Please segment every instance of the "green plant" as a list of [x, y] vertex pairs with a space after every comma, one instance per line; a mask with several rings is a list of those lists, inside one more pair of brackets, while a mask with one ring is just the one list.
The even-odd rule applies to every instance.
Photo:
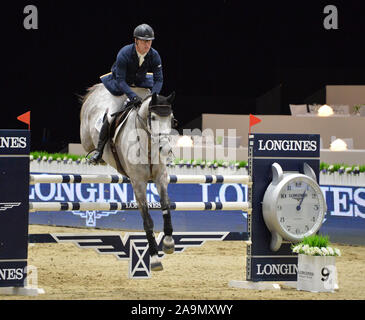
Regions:
[[84, 156], [70, 154], [60, 153], [49, 153], [45, 151], [35, 151], [30, 153], [30, 154], [33, 158], [34, 159], [43, 159], [44, 157], [47, 159], [58, 160], [56, 159], [64, 160], [65, 158], [67, 159], [71, 159], [74, 161], [80, 160], [86, 157]]
[[313, 256], [340, 256], [341, 254], [340, 250], [336, 248], [333, 248], [329, 240], [328, 236], [317, 235], [313, 235], [308, 237], [304, 237], [302, 241], [296, 245], [292, 245], [292, 251], [296, 253], [301, 254]]
[[353, 107], [354, 111], [354, 115], [355, 114], [359, 113], [362, 106], [365, 106], [364, 104], [357, 104], [359, 105], [354, 105]]
[[319, 247], [319, 248], [328, 246], [330, 242], [329, 243], [329, 238], [326, 234], [326, 236], [318, 235], [311, 235], [313, 236], [305, 237], [304, 238], [301, 243], [304, 245], [308, 245], [311, 247]]
[[[200, 164], [204, 166], [207, 162], [214, 163], [216, 167], [231, 167], [242, 168], [247, 166], [248, 162], [246, 161], [240, 161], [208, 160], [197, 159], [187, 160], [176, 158], [172, 160], [175, 165], [181, 164], [192, 163], [194, 160], [196, 165], [200, 165]], [[320, 164], [320, 170], [323, 172], [331, 172], [329, 173], [338, 172], [342, 173], [344, 172], [349, 173], [353, 172], [357, 173], [361, 172], [365, 172], [365, 165], [349, 165], [342, 163], [329, 164], [322, 162]], [[62, 160], [67, 159], [71, 159], [74, 161], [81, 160], [85, 158], [85, 156], [61, 153], [49, 153], [45, 151], [34, 151], [30, 153], [33, 159], [43, 159], [43, 158], [55, 160], [59, 159]]]
[[238, 165], [240, 169], [241, 168], [248, 166], [247, 165], [247, 161], [239, 161], [238, 163], [240, 164]]
[[222, 136], [217, 136], [216, 139], [216, 144], [221, 145], [222, 144], [223, 138]]

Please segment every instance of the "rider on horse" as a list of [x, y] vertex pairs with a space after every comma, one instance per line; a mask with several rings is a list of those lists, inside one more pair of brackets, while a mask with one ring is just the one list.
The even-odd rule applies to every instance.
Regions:
[[[148, 24], [141, 24], [134, 29], [134, 43], [124, 46], [119, 52], [116, 60], [111, 69], [112, 72], [101, 77], [101, 81], [111, 94], [118, 97], [124, 95], [128, 98], [126, 103], [120, 105], [116, 105], [117, 110], [108, 110], [109, 114], [121, 111], [126, 107], [139, 106], [142, 102], [142, 98], [137, 95], [130, 87], [150, 88], [152, 94], [155, 93], [159, 94], [163, 84], [163, 80], [162, 65], [160, 55], [155, 49], [151, 48], [152, 42], [154, 39], [154, 31]], [[105, 117], [100, 132], [96, 152], [90, 159], [90, 162], [95, 164], [99, 162], [102, 157], [105, 144], [108, 140], [109, 132], [109, 122], [108, 117]], [[148, 72], [153, 73], [153, 77], [148, 77]]]

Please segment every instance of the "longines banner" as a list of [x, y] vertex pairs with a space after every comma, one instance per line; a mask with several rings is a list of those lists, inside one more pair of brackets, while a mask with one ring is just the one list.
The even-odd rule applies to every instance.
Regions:
[[0, 194], [0, 287], [19, 287], [23, 286], [26, 279], [27, 271], [28, 221], [28, 216], [27, 212], [29, 205], [27, 196], [29, 181], [29, 166], [30, 132], [27, 130], [0, 130], [0, 166], [1, 170], [0, 189], [2, 192]]
[[[328, 209], [321, 232], [330, 235], [331, 241], [342, 241], [346, 243], [365, 244], [365, 187], [331, 186], [324, 185], [320, 187], [325, 195]], [[105, 202], [131, 202], [135, 201], [133, 190], [130, 184], [38, 184], [30, 186], [30, 201], [81, 202]], [[131, 211], [107, 212], [99, 211], [77, 212], [60, 212], [56, 214], [47, 212], [30, 213], [30, 223], [49, 224], [71, 226], [110, 228], [139, 229], [142, 222], [139, 211]], [[243, 232], [247, 230], [247, 215], [236, 211], [214, 212], [183, 212], [175, 211], [173, 215], [175, 231], [222, 231]], [[192, 184], [186, 185], [170, 184], [168, 190], [171, 201], [177, 202], [190, 201], [197, 202], [204, 201], [247, 201], [247, 186], [240, 184]], [[147, 202], [159, 202], [160, 199], [155, 184], [148, 184]], [[162, 214], [158, 211], [150, 211], [155, 221], [156, 230], [162, 230]]]

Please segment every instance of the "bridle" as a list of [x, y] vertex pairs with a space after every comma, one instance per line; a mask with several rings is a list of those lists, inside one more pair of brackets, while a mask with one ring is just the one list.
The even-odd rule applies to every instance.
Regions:
[[[172, 109], [171, 105], [165, 104], [159, 104], [155, 105], [151, 105], [148, 107], [148, 111], [147, 122], [145, 123], [143, 119], [139, 114], [140, 107], [136, 110], [137, 112], [137, 117], [143, 128], [148, 134], [151, 138], [151, 136], [156, 136], [156, 134], [153, 134], [152, 129], [152, 113], [154, 113], [162, 117], [166, 117], [172, 114]], [[169, 136], [169, 134], [165, 133], [159, 133], [158, 135], [159, 137], [164, 136]], [[172, 122], [172, 127], [175, 120], [173, 117]]]
[[[138, 119], [143, 129], [148, 135], [150, 143], [152, 143], [155, 139], [158, 141], [162, 141], [161, 137], [167, 137], [167, 140], [170, 141], [170, 133], [162, 133], [154, 134], [152, 131], [152, 112], [159, 116], [166, 117], [172, 114], [172, 109], [171, 105], [167, 104], [157, 104], [155, 105], [149, 105], [148, 110], [147, 121], [145, 122], [143, 118], [139, 114], [140, 109], [141, 105], [136, 109], [136, 116], [135, 121]], [[137, 134], [137, 140], [140, 146], [140, 150], [144, 150], [141, 145], [140, 137]], [[176, 121], [174, 117], [171, 120], [171, 127], [173, 127], [177, 121]], [[150, 153], [151, 147], [149, 144], [149, 149], [148, 156], [150, 161], [151, 154]], [[135, 122], [135, 127], [137, 130], [137, 123]], [[172, 150], [169, 151], [172, 152]]]

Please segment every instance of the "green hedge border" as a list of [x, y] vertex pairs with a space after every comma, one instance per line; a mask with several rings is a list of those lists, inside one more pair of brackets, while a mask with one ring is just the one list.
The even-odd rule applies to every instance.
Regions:
[[[215, 160], [209, 161], [200, 159], [192, 160], [187, 160], [176, 158], [169, 166], [178, 166], [189, 165], [196, 166], [217, 168], [218, 167], [223, 167], [227, 168], [229, 167], [242, 168], [247, 167], [248, 164], [247, 161], [231, 161]], [[67, 161], [71, 159], [73, 161], [80, 162], [85, 159], [85, 156], [76, 155], [63, 153], [50, 153], [43, 151], [35, 151], [30, 153], [32, 159], [36, 160], [59, 161]], [[320, 164], [320, 170], [325, 173], [325, 172], [334, 173], [332, 172], [347, 173], [356, 173], [365, 172], [365, 165], [349, 165], [342, 163], [333, 164], [329, 164], [322, 162]]]

